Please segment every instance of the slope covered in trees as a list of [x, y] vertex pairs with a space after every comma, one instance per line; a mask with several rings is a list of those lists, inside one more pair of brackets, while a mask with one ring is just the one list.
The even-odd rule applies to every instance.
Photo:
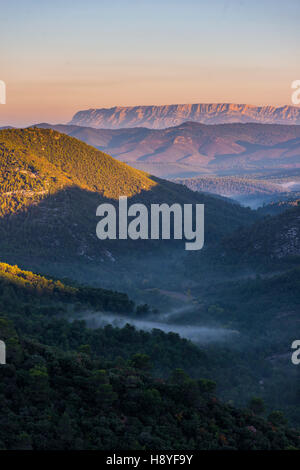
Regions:
[[[215, 383], [200, 376], [193, 380], [179, 367], [202, 362], [204, 371], [207, 356], [186, 340], [182, 340], [176, 335], [167, 335], [161, 332], [151, 333], [137, 332], [132, 328], [120, 330], [111, 327], [94, 331], [87, 329], [82, 321], [69, 322], [63, 319], [63, 312], [70, 303], [73, 290], [66, 285], [2, 264], [0, 290], [0, 336], [7, 344], [7, 364], [0, 367], [0, 396], [1, 400], [0, 427], [0, 449], [112, 449], [116, 450], [135, 449], [177, 450], [188, 449], [287, 449], [299, 447], [299, 432], [288, 427], [281, 413], [271, 412], [266, 419], [260, 416], [263, 411], [262, 401], [252, 399], [248, 409], [241, 410], [222, 403], [215, 397]], [[153, 376], [151, 362], [156, 364], [155, 368], [162, 367], [167, 357], [168, 372], [164, 379]], [[57, 295], [48, 295], [54, 285]], [[148, 347], [152, 358], [145, 354]]]
[[203, 380], [197, 381], [191, 379], [179, 370], [174, 372], [168, 381], [157, 381], [147, 374], [147, 356], [135, 355], [130, 362], [119, 363], [107, 363], [102, 360], [92, 360], [83, 350], [67, 354], [57, 352], [40, 344], [16, 339], [15, 357], [20, 356], [15, 362], [17, 368], [8, 365], [0, 368], [1, 380], [0, 394], [2, 407], [0, 439], [1, 449], [33, 449], [37, 450], [98, 449], [130, 450], [153, 449], [159, 450], [244, 449], [299, 449], [299, 440], [297, 431], [288, 428], [281, 416], [271, 415], [267, 421], [249, 411], [242, 411], [221, 403], [214, 397], [211, 382]]
[[[0, 190], [0, 260], [18, 264], [35, 271], [47, 271], [63, 277], [67, 276], [84, 280], [90, 279], [98, 269], [98, 277], [104, 278], [104, 272], [110, 271], [120, 273], [126, 270], [127, 258], [120, 269], [120, 259], [126, 257], [135, 259], [140, 278], [144, 265], [139, 267], [140, 254], [161, 257], [168, 252], [168, 243], [141, 240], [99, 241], [96, 235], [96, 226], [99, 220], [96, 216], [96, 209], [101, 202], [110, 202], [117, 205], [119, 195], [128, 195], [130, 203], [141, 202], [148, 206], [152, 203], [205, 203], [205, 220], [206, 242], [211, 243], [243, 224], [255, 220], [255, 214], [249, 210], [235, 206], [229, 202], [218, 200], [211, 196], [193, 192], [181, 185], [158, 179], [132, 168], [73, 138], [49, 129], [30, 128], [25, 130], [8, 129], [0, 131], [0, 178], [2, 182]], [[95, 269], [91, 275], [87, 274], [92, 265]], [[180, 241], [174, 244], [184, 250]], [[86, 272], [86, 279], [81, 278]]]
[[258, 213], [261, 215], [276, 215], [286, 211], [287, 210], [296, 206], [300, 206], [300, 193], [295, 191], [292, 195], [288, 194], [285, 198], [277, 198], [280, 200], [276, 200], [264, 205], [264, 206], [258, 209]]
[[183, 184], [193, 191], [202, 191], [217, 195], [224, 196], [233, 199], [241, 204], [258, 210], [258, 215], [268, 214], [273, 215], [284, 211], [290, 207], [297, 205], [299, 200], [299, 192], [293, 188], [298, 186], [298, 181], [299, 175], [295, 176], [296, 181], [292, 181], [293, 177], [287, 179], [278, 177], [278, 178], [257, 175], [252, 176], [205, 176], [180, 179], [178, 178], [174, 180], [178, 183]]
[[[295, 370], [291, 371], [277, 357], [286, 354], [298, 321], [295, 312], [299, 306], [298, 273], [290, 273], [279, 279], [247, 279], [247, 269], [256, 270], [257, 260], [270, 258], [273, 264], [274, 246], [283, 250], [283, 257], [278, 257], [281, 270], [289, 268], [298, 260], [297, 247], [299, 219], [297, 208], [278, 217], [261, 220], [250, 226], [257, 218], [254, 212], [209, 195], [191, 191], [186, 187], [158, 179], [130, 168], [77, 140], [50, 130], [30, 129], [0, 131], [2, 183], [1, 187], [0, 258], [40, 272], [52, 272], [88, 283], [85, 287], [67, 279], [59, 281], [5, 264], [0, 264], [0, 333], [7, 341], [9, 360], [1, 392], [7, 405], [3, 420], [12, 431], [8, 439], [1, 435], [2, 446], [8, 448], [108, 448], [118, 442], [121, 448], [184, 448], [284, 448], [297, 445], [293, 432], [287, 429], [280, 413], [265, 420], [248, 411], [239, 411], [231, 405], [242, 406], [253, 396], [263, 397], [266, 402], [264, 417], [277, 410], [284, 410], [292, 423], [300, 423]], [[95, 208], [103, 201], [115, 202], [124, 190], [132, 202], [205, 203], [206, 244], [203, 252], [189, 254], [170, 246], [129, 244], [99, 244], [95, 236]], [[86, 312], [100, 316], [105, 310], [129, 318], [143, 318], [148, 309], [137, 308], [126, 295], [110, 290], [117, 283], [121, 291], [138, 293], [140, 299], [155, 288], [184, 289], [193, 308], [186, 319], [178, 319], [178, 324], [201, 325], [234, 330], [234, 344], [215, 343], [201, 348], [174, 333], [164, 333], [160, 330], [140, 331], [128, 325], [123, 328], [103, 327], [89, 330], [81, 319]], [[179, 394], [173, 392], [174, 377], [195, 392], [193, 400], [182, 407]], [[153, 404], [143, 416], [128, 406], [126, 401], [140, 403], [143, 409], [153, 397]], [[217, 395], [231, 404], [224, 405], [215, 400], [211, 382], [202, 382], [202, 378], [217, 381]], [[97, 387], [109, 406], [93, 402]], [[119, 429], [119, 419], [130, 423], [130, 428]], [[110, 441], [105, 440], [101, 422], [109, 431]], [[172, 413], [176, 409], [183, 413], [176, 421]], [[182, 368], [192, 379], [172, 370]], [[220, 415], [215, 408], [210, 412], [211, 401], [218, 404]], [[99, 412], [96, 419], [91, 410], [91, 402]], [[162, 422], [154, 410], [168, 417]], [[207, 435], [199, 436], [199, 422]], [[77, 414], [78, 402], [82, 403], [82, 415]], [[151, 371], [144, 369], [149, 361], [154, 365]], [[10, 389], [15, 391], [16, 401], [10, 398]], [[73, 372], [64, 380], [65, 368]], [[297, 252], [285, 250], [285, 242]], [[41, 405], [36, 398], [39, 393], [44, 401]], [[284, 323], [286, 335], [279, 336]], [[67, 437], [60, 439], [63, 428]], [[27, 419], [17, 419], [17, 414]], [[91, 425], [95, 431], [90, 436]]]
[[284, 190], [277, 184], [271, 181], [254, 179], [248, 177], [226, 176], [204, 176], [202, 177], [197, 177], [181, 179], [176, 179], [175, 181], [186, 186], [195, 191], [202, 191], [225, 196], [232, 197], [247, 195], [266, 195], [273, 194], [277, 192], [284, 192]]
[[242, 261], [249, 263], [260, 263], [261, 265], [272, 262], [279, 264], [284, 268], [284, 263], [288, 261], [293, 264], [299, 264], [300, 248], [300, 206], [297, 205], [277, 215], [272, 216], [268, 216], [258, 221], [249, 227], [245, 227], [237, 232], [235, 232], [224, 241], [224, 246], [226, 253], [229, 257], [235, 257]]

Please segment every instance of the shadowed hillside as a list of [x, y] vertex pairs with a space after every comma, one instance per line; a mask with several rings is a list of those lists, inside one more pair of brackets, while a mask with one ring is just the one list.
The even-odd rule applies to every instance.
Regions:
[[244, 228], [238, 232], [234, 233], [224, 244], [226, 251], [230, 257], [233, 254], [246, 262], [258, 262], [262, 263], [272, 262], [280, 264], [284, 264], [285, 260], [290, 260], [290, 262], [299, 263], [300, 257], [300, 206], [297, 205], [278, 215], [270, 216], [263, 219], [257, 222], [248, 229]]
[[117, 203], [117, 198], [122, 195], [127, 195], [131, 202], [141, 202], [147, 205], [154, 203], [205, 203], [205, 221], [206, 243], [212, 243], [245, 223], [255, 220], [255, 213], [211, 196], [193, 192], [183, 186], [158, 179], [132, 168], [75, 139], [49, 129], [27, 129], [25, 130], [4, 130], [0, 132], [0, 143], [1, 155], [0, 176], [2, 180], [0, 196], [0, 232], [1, 236], [0, 253], [2, 260], [12, 263], [18, 263], [31, 269], [46, 271], [55, 265], [57, 269], [59, 264], [63, 270], [56, 273], [66, 277], [68, 269], [67, 264], [78, 265], [98, 265], [100, 270], [116, 271], [119, 258], [130, 257], [138, 261], [139, 250], [159, 257], [164, 249], [168, 251], [172, 245], [178, 246], [183, 256], [183, 245], [181, 241], [173, 243], [143, 240], [100, 241], [96, 236], [96, 225], [99, 220], [96, 216], [96, 209], [101, 202]]

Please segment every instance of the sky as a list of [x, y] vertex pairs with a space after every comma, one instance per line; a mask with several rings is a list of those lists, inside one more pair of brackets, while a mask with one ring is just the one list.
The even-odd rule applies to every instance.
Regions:
[[162, 104], [227, 102], [260, 105], [291, 105], [291, 83], [300, 77], [300, 4], [299, 0], [139, 0], [8, 0], [0, 0], [0, 79], [6, 83], [6, 105], [0, 105], [0, 126], [9, 125], [24, 126], [39, 122], [67, 123], [78, 110], [105, 107]]

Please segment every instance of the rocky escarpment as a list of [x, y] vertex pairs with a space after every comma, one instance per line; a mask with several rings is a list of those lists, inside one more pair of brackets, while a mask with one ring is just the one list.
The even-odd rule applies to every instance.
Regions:
[[251, 122], [285, 124], [300, 124], [300, 108], [289, 106], [278, 107], [270, 106], [255, 106], [244, 104], [235, 104], [227, 103], [209, 104], [206, 103], [202, 104], [180, 104], [161, 106], [146, 106], [120, 107], [93, 109], [83, 110], [76, 113], [69, 124], [99, 128], [115, 129], [133, 127], [146, 127], [155, 129], [159, 129], [179, 125], [186, 121], [193, 121], [208, 124], [217, 124], [239, 122]]

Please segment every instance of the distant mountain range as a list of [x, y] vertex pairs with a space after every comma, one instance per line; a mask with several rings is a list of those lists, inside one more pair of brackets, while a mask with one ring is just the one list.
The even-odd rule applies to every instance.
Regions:
[[288, 126], [269, 124], [237, 124], [208, 125], [192, 122], [187, 122], [178, 126], [165, 129], [134, 128], [130, 129], [100, 129], [71, 125], [58, 125], [40, 124], [36, 127], [52, 128], [77, 138], [97, 148], [130, 165], [158, 176], [169, 177], [187, 177], [199, 174], [229, 172], [233, 173], [280, 169], [300, 168], [300, 126], [292, 125]]
[[155, 129], [160, 129], [179, 125], [186, 121], [192, 121], [207, 124], [216, 124], [240, 122], [245, 123], [252, 122], [274, 124], [300, 124], [300, 108], [291, 106], [276, 107], [272, 106], [255, 106], [243, 104], [219, 103], [205, 104], [179, 104], [160, 106], [144, 106], [104, 108], [83, 110], [76, 113], [69, 124], [99, 128], [115, 129], [135, 127], [145, 127]]

